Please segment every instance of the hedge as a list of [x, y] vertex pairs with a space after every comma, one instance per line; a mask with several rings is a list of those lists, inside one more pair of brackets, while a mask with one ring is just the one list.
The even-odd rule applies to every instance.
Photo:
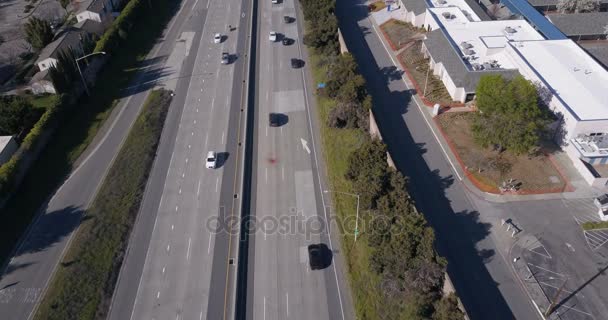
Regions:
[[58, 118], [59, 111], [63, 110], [64, 106], [68, 103], [66, 96], [63, 95], [58, 97], [53, 105], [49, 107], [32, 128], [21, 143], [20, 147], [10, 160], [1, 166], [0, 167], [0, 199], [6, 198], [15, 187], [16, 179], [18, 173], [24, 159], [37, 145], [43, 132], [45, 132]]
[[129, 2], [110, 26], [98, 41], [94, 51], [98, 53], [102, 51], [111, 54], [118, 46], [121, 40], [126, 40], [127, 36], [127, 33], [134, 23], [144, 10], [143, 3], [141, 0], [130, 0]]

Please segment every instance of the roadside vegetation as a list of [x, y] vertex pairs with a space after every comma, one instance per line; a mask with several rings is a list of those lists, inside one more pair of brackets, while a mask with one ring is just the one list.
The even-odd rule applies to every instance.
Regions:
[[[336, 192], [332, 193], [333, 212], [338, 216], [342, 247], [347, 266], [358, 319], [463, 319], [463, 314], [458, 307], [458, 300], [454, 294], [443, 295], [443, 287], [446, 262], [434, 250], [435, 235], [422, 214], [418, 212], [407, 191], [407, 178], [388, 166], [386, 146], [381, 141], [371, 137], [367, 131], [372, 100], [367, 92], [364, 79], [359, 73], [355, 59], [349, 54], [339, 55], [337, 36], [337, 23], [334, 16], [335, 2], [331, 0], [300, 0], [306, 21], [305, 43], [309, 49], [315, 82], [327, 84], [317, 94], [323, 149], [330, 188]], [[341, 192], [353, 193], [360, 196], [360, 217], [358, 235], [355, 243], [356, 199]]]
[[[149, 8], [148, 3], [135, 7], [142, 12], [136, 18], [129, 20], [129, 27], [120, 31], [120, 37], [115, 40], [120, 49], [114, 52], [97, 77], [96, 84], [91, 89], [91, 97], [85, 96], [72, 103], [65, 103], [70, 100], [68, 94], [60, 95], [56, 106], [47, 110], [25, 139], [22, 144], [38, 144], [38, 137], [49, 128], [60, 123], [47, 144], [27, 172], [18, 188], [11, 188], [18, 161], [12, 160], [0, 167], [0, 192], [3, 196], [12, 191], [13, 195], [5, 205], [0, 215], [3, 222], [0, 226], [0, 257], [5, 260], [42, 205], [76, 165], [76, 161], [89, 145], [120, 99], [124, 97], [126, 88], [139, 70], [139, 65], [143, 62], [174, 11], [174, 3], [164, 0], [156, 0]], [[126, 14], [124, 10], [121, 15]]]
[[151, 92], [140, 114], [106, 176], [93, 203], [87, 211], [67, 253], [57, 270], [36, 314], [35, 319], [105, 319], [107, 312], [132, 226], [138, 212], [148, 176], [154, 160], [157, 146], [171, 99], [170, 91], [156, 90]]
[[584, 222], [582, 225], [583, 230], [589, 231], [590, 230], [604, 229], [608, 229], [608, 221], [594, 221], [592, 222]]
[[508, 80], [500, 75], [486, 75], [481, 78], [476, 90], [476, 98], [474, 102], [479, 112], [451, 113], [444, 113], [437, 117], [437, 122], [440, 126], [453, 151], [475, 185], [483, 191], [497, 193], [501, 192], [536, 193], [563, 192], [567, 186], [567, 181], [548, 155], [558, 148], [550, 137], [560, 131], [559, 127], [553, 133], [547, 130], [549, 123], [555, 120], [547, 105], [551, 97], [543, 88], [519, 76]]

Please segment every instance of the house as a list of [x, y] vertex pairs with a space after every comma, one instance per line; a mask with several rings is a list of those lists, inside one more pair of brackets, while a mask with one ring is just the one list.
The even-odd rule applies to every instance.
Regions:
[[71, 49], [78, 53], [83, 52], [82, 41], [84, 39], [86, 32], [76, 28], [69, 28], [59, 33], [55, 40], [46, 46], [41, 52], [36, 63], [41, 71], [44, 71], [52, 67], [56, 66], [59, 53], [63, 50]]
[[[536, 9], [542, 12], [552, 11], [556, 11], [559, 0], [527, 0], [531, 6], [532, 6]], [[600, 0], [600, 11], [608, 11], [608, 0]]]
[[46, 69], [46, 70], [38, 72], [33, 76], [29, 83], [31, 89], [34, 94], [42, 94], [47, 93], [56, 94], [57, 91], [50, 77], [50, 69]]
[[12, 136], [0, 136], [0, 165], [1, 165], [9, 161], [12, 156], [18, 148], [17, 144], [15, 140]]
[[77, 21], [80, 22], [87, 20], [92, 20], [101, 23], [105, 28], [109, 26], [113, 20], [114, 16], [113, 12], [118, 10], [118, 1], [106, 0], [83, 0], [85, 1], [75, 3]]
[[585, 40], [595, 40], [606, 39], [605, 28], [608, 24], [608, 12], [591, 12], [587, 13], [557, 14], [550, 14], [545, 17], [558, 28], [568, 37], [576, 41]]
[[74, 26], [76, 28], [84, 31], [88, 33], [89, 34], [95, 35], [100, 38], [103, 34], [105, 30], [104, 31], [104, 26], [99, 22], [94, 20], [88, 19], [86, 19], [76, 23]]

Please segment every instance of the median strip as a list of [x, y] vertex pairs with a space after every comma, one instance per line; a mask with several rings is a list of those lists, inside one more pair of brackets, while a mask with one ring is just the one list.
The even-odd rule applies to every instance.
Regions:
[[138, 211], [155, 154], [171, 99], [170, 91], [156, 90], [151, 92], [129, 134], [108, 172], [95, 199], [83, 218], [71, 246], [60, 264], [40, 305], [34, 319], [90, 319], [105, 318], [112, 295], [131, 229]]

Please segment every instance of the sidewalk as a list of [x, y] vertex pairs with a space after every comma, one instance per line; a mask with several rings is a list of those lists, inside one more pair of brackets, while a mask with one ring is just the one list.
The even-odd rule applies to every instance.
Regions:
[[[438, 141], [445, 156], [457, 177], [471, 194], [490, 202], [501, 203], [517, 201], [545, 200], [556, 199], [569, 199], [592, 198], [604, 193], [601, 190], [590, 187], [578, 173], [565, 153], [561, 151], [551, 156], [551, 160], [556, 163], [558, 170], [567, 176], [568, 187], [571, 191], [552, 193], [520, 195], [516, 194], [496, 194], [485, 192], [476, 187], [472, 181], [468, 178], [468, 174], [461, 165], [442, 132], [435, 121], [432, 112], [432, 108], [427, 107], [419, 95], [414, 92], [412, 99], [420, 110], [424, 117], [436, 140]], [[390, 12], [383, 10], [371, 13], [370, 18], [374, 31], [382, 43], [397, 70], [403, 71], [402, 79], [408, 88], [415, 92], [415, 85], [406, 74], [406, 70], [403, 70], [402, 66], [397, 57], [400, 51], [393, 51], [388, 40], [384, 36], [379, 25], [385, 22], [392, 18], [399, 19], [405, 9], [401, 8]], [[447, 112], [453, 112], [458, 110], [452, 110]]]

